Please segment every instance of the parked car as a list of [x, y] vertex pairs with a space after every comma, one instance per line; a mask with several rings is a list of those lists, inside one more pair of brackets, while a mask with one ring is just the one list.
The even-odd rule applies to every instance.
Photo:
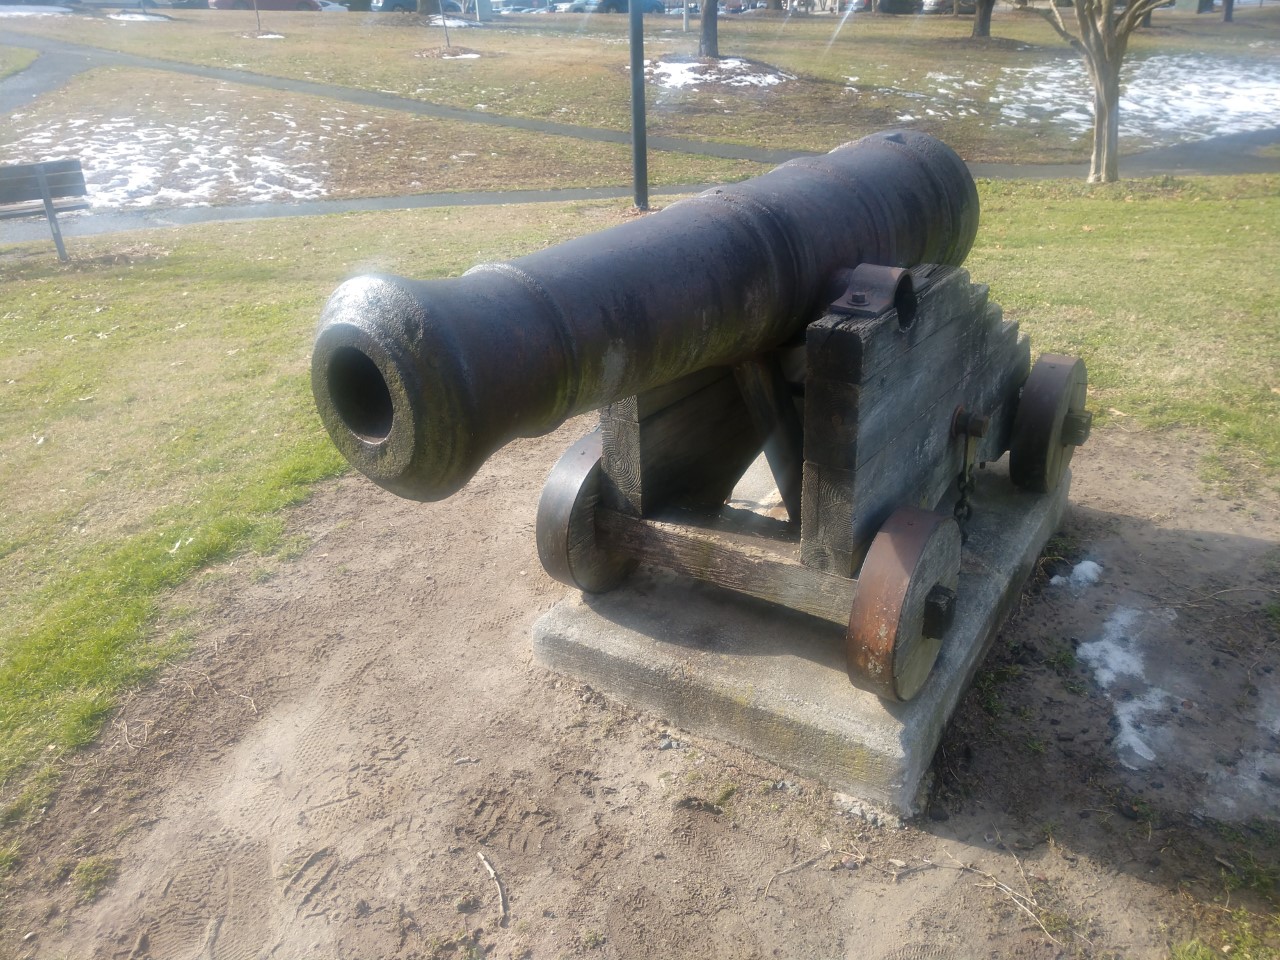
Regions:
[[[414, 13], [420, 11], [419, 0], [372, 0], [368, 8], [372, 12]], [[459, 14], [463, 13], [461, 4], [453, 0], [445, 0], [439, 5], [445, 14]], [[421, 7], [421, 12], [434, 14], [437, 6], [434, 0], [427, 0]]]
[[[257, 0], [256, 7], [260, 10], [283, 11], [287, 10], [308, 11], [320, 11], [320, 4], [315, 0]], [[215, 9], [232, 9], [245, 10], [254, 8], [254, 0], [211, 0], [210, 6]]]
[[951, 14], [958, 4], [958, 10], [960, 14], [974, 14], [976, 10], [976, 0], [923, 0], [922, 12], [928, 14]]
[[[584, 7], [584, 12], [591, 13], [595, 12], [608, 13], [629, 13], [629, 0], [586, 0]], [[649, 14], [665, 14], [665, 6], [662, 0], [641, 0], [642, 6], [642, 13]]]

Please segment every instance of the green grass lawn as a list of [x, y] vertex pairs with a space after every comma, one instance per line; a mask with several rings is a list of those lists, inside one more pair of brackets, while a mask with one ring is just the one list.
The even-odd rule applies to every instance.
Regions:
[[1132, 416], [1151, 426], [1188, 426], [1218, 439], [1213, 475], [1243, 488], [1258, 484], [1274, 490], [1280, 466], [1280, 294], [1273, 265], [1280, 252], [1280, 177], [1126, 181], [1104, 186], [1057, 182], [983, 184], [983, 225], [968, 267], [991, 286], [995, 299], [1032, 334], [1035, 346], [1084, 356], [1089, 365], [1093, 402], [1103, 417]]
[[[70, 241], [73, 263], [60, 265], [47, 241], [2, 249], [0, 331], [0, 577], [7, 586], [0, 603], [0, 780], [17, 816], [61, 756], [90, 741], [121, 693], [182, 649], [182, 637], [156, 629], [156, 617], [175, 586], [236, 553], [278, 549], [286, 507], [305, 497], [316, 482], [344, 470], [314, 415], [306, 370], [314, 325], [326, 296], [347, 276], [376, 269], [418, 276], [455, 274], [480, 261], [506, 258], [616, 223], [626, 214], [616, 203], [413, 211], [229, 224]], [[1212, 439], [1219, 464], [1229, 466], [1238, 489], [1275, 490], [1280, 472], [1280, 432], [1277, 428], [1280, 294], [1268, 265], [1280, 258], [1280, 177], [1130, 182], [1104, 187], [1072, 183], [983, 183], [984, 224], [968, 266], [1032, 337], [1035, 351], [1078, 352], [1090, 366], [1093, 408], [1156, 427], [1181, 425]]]
[[16, 73], [30, 65], [37, 58], [37, 51], [18, 47], [0, 46], [0, 79]]

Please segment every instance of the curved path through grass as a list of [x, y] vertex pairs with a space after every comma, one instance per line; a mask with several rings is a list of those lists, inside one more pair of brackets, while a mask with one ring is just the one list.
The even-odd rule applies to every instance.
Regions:
[[[271, 76], [240, 70], [192, 65], [26, 35], [20, 43], [41, 53], [32, 66], [0, 81], [0, 112], [13, 112], [43, 94], [59, 88], [78, 73], [105, 65], [166, 71], [441, 119], [489, 125], [601, 143], [630, 144], [627, 132], [456, 108], [379, 92]], [[191, 207], [105, 212], [67, 219], [65, 229], [73, 237], [205, 222], [319, 215], [343, 212], [513, 203], [564, 202], [628, 197], [631, 189], [620, 186], [567, 189], [442, 193], [284, 203], [270, 202], [214, 207]], [[1125, 158], [1125, 174], [1134, 177], [1174, 174], [1239, 174], [1280, 172], [1280, 152], [1261, 157], [1250, 151], [1280, 142], [1280, 127], [1151, 150]], [[649, 149], [775, 164], [804, 154], [793, 151], [759, 149], [744, 145], [650, 136]], [[976, 163], [969, 165], [975, 177], [991, 179], [1083, 179], [1087, 168], [1082, 164], [1012, 164]], [[48, 232], [42, 221], [4, 224], [0, 239], [13, 243], [38, 239]], [[706, 188], [706, 183], [651, 187], [652, 194], [683, 194]]]

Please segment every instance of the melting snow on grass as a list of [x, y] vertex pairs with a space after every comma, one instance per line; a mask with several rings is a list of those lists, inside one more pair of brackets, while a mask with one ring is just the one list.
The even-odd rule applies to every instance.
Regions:
[[[1229, 134], [1266, 129], [1280, 125], [1280, 59], [1239, 59], [1181, 54], [1128, 60], [1123, 68], [1120, 125], [1121, 139], [1138, 140], [1152, 147]], [[909, 123], [929, 118], [948, 120], [991, 115], [991, 105], [996, 108], [992, 124], [997, 127], [1032, 127], [1045, 124], [1063, 127], [1075, 138], [1088, 138], [1092, 128], [1092, 91], [1080, 60], [1063, 58], [1028, 68], [1004, 68], [991, 79], [934, 72], [928, 74], [929, 87], [922, 92], [880, 87], [871, 92], [910, 104], [896, 115], [898, 122]], [[857, 77], [846, 77], [846, 93], [858, 96]]]
[[274, 110], [255, 120], [218, 111], [190, 124], [162, 123], [150, 124], [131, 118], [92, 121], [82, 119], [50, 124], [5, 147], [10, 156], [76, 156], [82, 160], [92, 206], [115, 209], [317, 199], [324, 196], [323, 163], [311, 159], [316, 140], [329, 138], [294, 134], [295, 120]]
[[645, 71], [647, 79], [659, 86], [671, 89], [692, 88], [697, 84], [714, 83], [732, 87], [771, 87], [796, 78], [792, 75], [734, 58], [728, 58], [717, 61], [662, 61], [645, 61]]
[[[1171, 143], [1280, 126], [1280, 59], [1239, 61], [1218, 57], [1182, 54], [1128, 60], [1123, 68], [1119, 123], [1122, 138], [1134, 137], [1158, 143]], [[990, 100], [1000, 105], [1001, 124], [1015, 126], [1043, 122], [1065, 125], [1080, 137], [1088, 135], [1092, 126], [1092, 91], [1079, 61], [1063, 60], [1030, 68], [1005, 68], [997, 82]]]

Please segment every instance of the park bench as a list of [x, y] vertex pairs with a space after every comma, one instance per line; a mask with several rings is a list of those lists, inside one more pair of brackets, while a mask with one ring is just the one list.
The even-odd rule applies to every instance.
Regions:
[[47, 217], [60, 260], [66, 262], [68, 258], [57, 221], [58, 213], [88, 208], [87, 189], [80, 161], [76, 159], [61, 159], [28, 164], [0, 166], [0, 220], [43, 215]]

